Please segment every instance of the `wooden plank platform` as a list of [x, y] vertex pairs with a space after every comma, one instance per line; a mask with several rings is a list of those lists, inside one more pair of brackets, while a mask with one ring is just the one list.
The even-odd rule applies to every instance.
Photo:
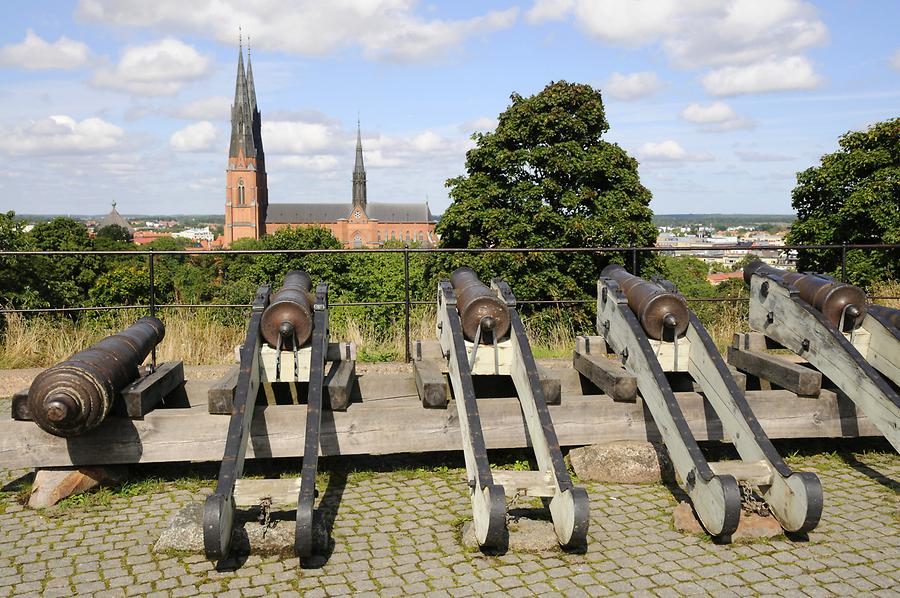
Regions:
[[[211, 382], [188, 381], [184, 387], [194, 408], [153, 410], [142, 421], [110, 416], [98, 429], [84, 436], [67, 439], [48, 435], [31, 422], [0, 419], [0, 467], [16, 468], [184, 461], [220, 461], [230, 417], [209, 414], [206, 399]], [[397, 374], [359, 374], [358, 385], [363, 402], [352, 402], [345, 412], [323, 411], [321, 446], [322, 455], [414, 453], [462, 449], [457, 409], [423, 409], [418, 395], [414, 376], [410, 372]], [[876, 428], [845, 398], [823, 389], [818, 399], [800, 398], [786, 390], [747, 392], [747, 399], [770, 438], [802, 438], [880, 436]], [[659, 440], [659, 434], [640, 399], [635, 403], [616, 403], [609, 396], [566, 393], [573, 386], [564, 379], [562, 404], [548, 407], [561, 445], [574, 446], [623, 440]], [[271, 405], [260, 408], [253, 421], [249, 458], [298, 457], [303, 451], [306, 408], [298, 405]], [[522, 448], [528, 446], [524, 421], [517, 398], [491, 398], [478, 401], [487, 448]], [[699, 440], [724, 440], [720, 423], [699, 394], [690, 392], [676, 394], [692, 433]]]

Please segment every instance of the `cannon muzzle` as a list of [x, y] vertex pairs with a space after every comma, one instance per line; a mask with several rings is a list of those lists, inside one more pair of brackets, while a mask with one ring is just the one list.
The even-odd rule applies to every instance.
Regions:
[[311, 294], [312, 282], [308, 274], [299, 270], [292, 270], [285, 275], [282, 286], [272, 297], [271, 302], [263, 314], [260, 329], [262, 336], [270, 346], [290, 350], [304, 346], [310, 339], [313, 328], [312, 298]]
[[450, 276], [450, 282], [457, 296], [457, 309], [460, 315], [464, 337], [468, 340], [474, 342], [479, 326], [482, 332], [479, 339], [483, 343], [487, 343], [504, 338], [509, 333], [510, 321], [507, 305], [487, 286], [480, 281], [477, 275], [471, 268], [461, 267], [452, 272]]
[[682, 298], [677, 294], [665, 290], [651, 282], [630, 274], [621, 265], [609, 264], [600, 275], [615, 280], [625, 295], [629, 306], [638, 318], [647, 337], [657, 340], [681, 337], [687, 329], [689, 321], [688, 309]]

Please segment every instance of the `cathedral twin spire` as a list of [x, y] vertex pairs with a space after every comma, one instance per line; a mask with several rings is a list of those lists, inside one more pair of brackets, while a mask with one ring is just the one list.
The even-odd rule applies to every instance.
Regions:
[[263, 158], [260, 116], [257, 106], [255, 88], [249, 52], [248, 47], [248, 59], [246, 72], [244, 68], [242, 44], [240, 44], [237, 71], [234, 102], [232, 106], [231, 119], [232, 128], [229, 154], [229, 158], [238, 158], [241, 154], [246, 158], [255, 158], [257, 162], [257, 168], [262, 169], [260, 162]]

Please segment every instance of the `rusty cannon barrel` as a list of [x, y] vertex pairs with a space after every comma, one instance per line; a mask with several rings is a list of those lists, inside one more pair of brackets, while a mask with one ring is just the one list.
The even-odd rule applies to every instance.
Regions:
[[165, 331], [163, 323], [155, 317], [143, 317], [120, 333], [105, 338], [84, 350], [40, 373], [31, 385], [27, 400], [34, 421], [44, 430], [56, 436], [69, 437], [83, 434], [98, 426], [110, 412], [113, 402], [123, 388], [139, 377], [139, 368], [148, 355], [164, 338]]
[[611, 264], [602, 269], [602, 276], [615, 280], [625, 295], [629, 306], [638, 318], [645, 333], [652, 339], [662, 340], [664, 336], [669, 340], [666, 332], [674, 333], [673, 338], [677, 338], [683, 335], [687, 329], [689, 321], [688, 309], [682, 298], [676, 294], [665, 290], [651, 282], [630, 274], [621, 265]]
[[480, 281], [476, 273], [470, 267], [460, 267], [451, 273], [450, 282], [457, 296], [457, 309], [461, 318], [464, 337], [468, 340], [474, 342], [477, 330], [481, 327], [482, 333], [480, 337], [480, 342], [487, 343], [504, 338], [508, 333], [510, 326], [509, 312], [506, 303], [497, 296], [491, 289]]
[[310, 293], [312, 286], [312, 281], [308, 274], [299, 270], [292, 270], [285, 275], [281, 288], [273, 295], [270, 303], [263, 313], [260, 327], [262, 336], [270, 346], [294, 351], [296, 339], [296, 348], [302, 347], [309, 341], [313, 328], [313, 298]]
[[867, 301], [864, 291], [858, 287], [835, 280], [829, 277], [811, 273], [804, 274], [787, 271], [770, 266], [759, 260], [755, 260], [744, 267], [744, 278], [748, 285], [754, 273], [759, 275], [783, 281], [795, 287], [801, 298], [823, 314], [834, 326], [839, 327], [843, 316], [844, 321], [843, 332], [848, 332], [860, 326], [867, 312]]

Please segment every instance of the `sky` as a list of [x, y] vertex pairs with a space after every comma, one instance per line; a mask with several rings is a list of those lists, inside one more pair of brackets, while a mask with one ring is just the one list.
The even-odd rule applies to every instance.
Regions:
[[263, 127], [271, 203], [350, 200], [357, 118], [361, 123], [370, 201], [428, 201], [434, 214], [450, 205], [445, 180], [462, 174], [473, 131], [490, 132], [514, 91], [526, 97], [559, 80], [591, 84], [602, 91], [610, 128], [604, 139], [618, 144], [638, 160], [641, 180], [652, 192], [655, 213], [791, 213], [790, 194], [797, 172], [818, 164], [822, 155], [836, 150], [839, 135], [900, 115], [900, 2], [889, 0], [500, 0], [427, 2], [412, 0], [153, 0], [36, 0], [6, 4], [0, 40], [0, 156], [0, 209], [35, 214], [101, 214], [115, 201], [123, 214], [217, 214], [224, 210], [225, 171], [239, 38], [250, 51]]

